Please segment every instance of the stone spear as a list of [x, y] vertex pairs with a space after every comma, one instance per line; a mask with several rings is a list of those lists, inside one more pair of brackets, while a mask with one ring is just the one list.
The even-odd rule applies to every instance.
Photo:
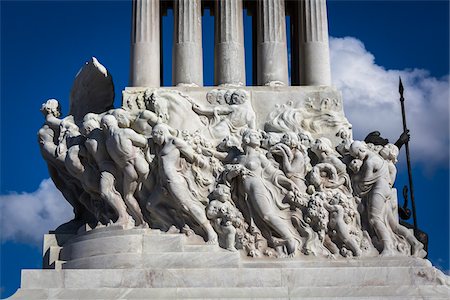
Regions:
[[[412, 172], [410, 160], [409, 143], [409, 139], [405, 144], [406, 157], [407, 161], [408, 176], [409, 182], [409, 186], [411, 201], [412, 211], [413, 215], [414, 229], [415, 233], [417, 230], [417, 222], [415, 204], [414, 192], [413, 185], [412, 176]], [[404, 132], [408, 132], [408, 131], [406, 123], [406, 117], [404, 101], [405, 100], [403, 95], [404, 91], [404, 88], [402, 82], [401, 77], [399, 77], [399, 89], [400, 99], [402, 114], [403, 128]]]

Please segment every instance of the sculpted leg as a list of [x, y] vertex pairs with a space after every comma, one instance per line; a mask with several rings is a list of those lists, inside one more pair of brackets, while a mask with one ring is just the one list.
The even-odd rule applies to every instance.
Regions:
[[114, 210], [117, 213], [118, 217], [117, 221], [113, 224], [122, 225], [128, 227], [129, 223], [130, 223], [129, 216], [126, 211], [126, 206], [120, 194], [116, 191], [115, 186], [115, 180], [114, 176], [110, 173], [106, 171], [101, 173], [100, 182], [100, 186], [101, 198], [105, 200]]
[[140, 208], [138, 202], [134, 196], [134, 194], [137, 188], [138, 184], [136, 180], [138, 178], [133, 166], [129, 164], [125, 167], [124, 171], [123, 184], [123, 189], [124, 199], [127, 206], [135, 220], [136, 226], [145, 225], [142, 213]]
[[382, 195], [374, 193], [369, 200], [368, 207], [368, 212], [369, 222], [373, 228], [378, 238], [383, 246], [383, 250], [381, 254], [387, 256], [394, 255], [394, 248], [392, 242], [392, 238], [389, 232], [385, 222], [385, 215], [386, 211], [385, 204], [385, 199]]
[[275, 231], [285, 240], [285, 244], [288, 256], [292, 256], [295, 255], [296, 250], [298, 242], [296, 240], [293, 236], [286, 221], [279, 216], [273, 213], [263, 215], [263, 220]]

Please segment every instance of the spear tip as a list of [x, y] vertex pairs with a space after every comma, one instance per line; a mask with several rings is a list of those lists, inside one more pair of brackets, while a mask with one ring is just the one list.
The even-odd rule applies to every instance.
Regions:
[[399, 92], [401, 96], [402, 98], [403, 96], [404, 89], [400, 75], [399, 77]]

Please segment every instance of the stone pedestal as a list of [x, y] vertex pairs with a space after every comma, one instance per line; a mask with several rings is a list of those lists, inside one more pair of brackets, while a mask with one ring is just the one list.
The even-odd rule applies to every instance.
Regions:
[[[123, 230], [112, 227], [96, 229], [80, 234], [61, 245], [47, 250], [53, 253], [47, 257], [58, 257], [54, 270], [23, 270], [21, 287], [11, 299], [137, 299], [237, 298], [249, 298], [290, 299], [294, 298], [309, 299], [326, 299], [337, 297], [341, 299], [444, 299], [449, 295], [448, 278], [432, 266], [428, 260], [405, 257], [346, 259], [303, 258], [291, 259], [250, 259], [239, 254], [222, 249], [215, 245], [207, 245], [197, 237], [187, 237], [181, 234], [168, 234], [156, 230], [144, 229]], [[57, 236], [47, 236], [46, 241]]]

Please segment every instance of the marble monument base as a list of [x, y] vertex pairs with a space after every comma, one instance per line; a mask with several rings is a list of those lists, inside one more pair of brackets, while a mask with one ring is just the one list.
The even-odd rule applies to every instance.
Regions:
[[44, 267], [54, 269], [34, 270], [23, 270], [21, 288], [10, 299], [165, 299], [217, 298], [324, 299], [334, 298], [373, 299], [447, 299], [450, 294], [449, 278], [432, 266], [428, 260], [405, 257], [378, 257], [354, 259], [328, 259], [313, 257], [304, 257], [293, 259], [252, 258], [242, 257], [239, 252], [231, 252], [214, 245], [207, 245], [197, 237], [187, 237], [181, 234], [171, 234], [149, 229], [114, 230], [114, 226], [88, 231], [74, 236], [46, 235], [44, 242]]

